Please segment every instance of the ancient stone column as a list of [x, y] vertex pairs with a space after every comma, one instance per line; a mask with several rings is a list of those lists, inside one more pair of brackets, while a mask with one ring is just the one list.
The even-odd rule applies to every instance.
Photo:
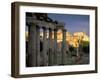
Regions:
[[36, 54], [37, 58], [36, 56], [37, 60], [37, 66], [40, 66], [40, 59], [41, 61], [40, 52], [40, 29], [38, 25], [36, 28], [37, 37], [36, 35]]
[[28, 66], [30, 67], [32, 67], [36, 66], [36, 25], [35, 24], [31, 24], [31, 26], [29, 26], [28, 33], [28, 64], [29, 62]]
[[53, 65], [53, 50], [52, 47], [53, 49], [52, 43], [53, 45], [52, 33], [52, 29], [49, 29], [49, 47], [48, 60], [48, 65]]
[[58, 58], [57, 53], [57, 29], [54, 29], [54, 57], [53, 61], [54, 65], [55, 65], [59, 64], [57, 63], [58, 59], [56, 58]]
[[47, 30], [44, 26], [43, 28], [43, 48], [42, 57], [42, 61], [44, 66], [47, 66]]
[[63, 38], [62, 43], [62, 63], [63, 65], [66, 64], [66, 30], [62, 30], [63, 35], [62, 33]]
[[80, 40], [78, 40], [78, 43], [77, 52], [76, 56], [79, 57], [80, 56], [79, 52], [80, 48]]

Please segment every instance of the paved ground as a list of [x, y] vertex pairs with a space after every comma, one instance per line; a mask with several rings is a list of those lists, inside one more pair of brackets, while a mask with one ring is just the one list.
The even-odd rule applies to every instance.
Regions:
[[[89, 54], [87, 53], [81, 53], [83, 52], [79, 53], [82, 55], [79, 57], [75, 56], [77, 55], [71, 55], [74, 53], [70, 53], [66, 54], [66, 65], [70, 65], [81, 64], [89, 64]], [[59, 52], [58, 58], [58, 62], [61, 62], [61, 57], [59, 56], [61, 56]], [[75, 52], [74, 54], [76, 54]]]

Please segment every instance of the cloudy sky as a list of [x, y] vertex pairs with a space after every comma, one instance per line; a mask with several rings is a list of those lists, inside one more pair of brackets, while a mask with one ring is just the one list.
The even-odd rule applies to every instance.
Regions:
[[72, 33], [77, 32], [82, 32], [80, 31], [85, 32], [89, 37], [89, 15], [81, 15], [67, 14], [50, 14], [52, 13], [48, 14], [48, 15], [51, 19], [56, 20], [62, 22], [66, 23], [65, 24], [65, 27], [68, 31]]

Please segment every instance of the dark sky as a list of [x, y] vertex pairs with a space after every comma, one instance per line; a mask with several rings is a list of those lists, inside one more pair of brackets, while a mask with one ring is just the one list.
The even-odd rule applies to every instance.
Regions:
[[52, 13], [48, 14], [48, 16], [54, 20], [61, 21], [59, 22], [64, 22], [65, 23], [65, 27], [68, 31], [69, 32], [73, 33], [76, 32], [82, 32], [80, 31], [85, 32], [89, 37], [89, 15], [81, 15], [67, 14], [50, 14]]

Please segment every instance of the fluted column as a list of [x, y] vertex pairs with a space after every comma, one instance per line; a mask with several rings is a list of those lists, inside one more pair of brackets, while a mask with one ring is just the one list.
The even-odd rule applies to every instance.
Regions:
[[58, 61], [57, 57], [58, 59], [57, 53], [58, 55], [57, 50], [57, 29], [54, 29], [54, 61], [53, 59], [54, 65], [57, 65], [57, 59]]
[[28, 33], [28, 66], [31, 67], [32, 67], [36, 66], [36, 25], [35, 24], [31, 24], [31, 26], [29, 26]]
[[49, 29], [49, 47], [48, 60], [48, 65], [53, 65], [53, 50], [52, 47], [53, 49], [52, 43], [53, 45], [52, 34], [52, 29]]
[[43, 48], [42, 57], [42, 61], [44, 66], [47, 66], [47, 29], [43, 27]]
[[66, 30], [63, 30], [62, 34], [63, 33], [62, 37], [63, 35], [62, 47], [62, 63], [63, 65], [66, 64]]
[[37, 58], [36, 56], [37, 60], [37, 66], [40, 66], [40, 59], [41, 61], [40, 52], [40, 29], [38, 25], [36, 28], [37, 37], [36, 35], [36, 52]]

